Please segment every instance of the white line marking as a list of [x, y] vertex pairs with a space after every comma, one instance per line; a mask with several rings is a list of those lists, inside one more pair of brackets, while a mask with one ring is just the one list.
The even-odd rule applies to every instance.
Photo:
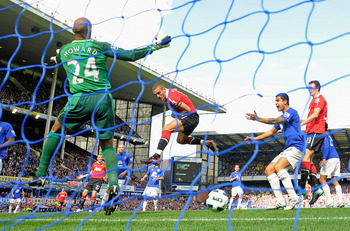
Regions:
[[[278, 218], [231, 218], [231, 221], [282, 221], [295, 220], [295, 217], [291, 218], [285, 218], [282, 217]], [[350, 217], [308, 217], [306, 218], [298, 218], [299, 222], [301, 220], [349, 220], [350, 218]], [[225, 218], [184, 218], [180, 220], [183, 221], [201, 221], [205, 222], [218, 221], [226, 221], [229, 219]], [[176, 222], [179, 220], [177, 219], [168, 219], [164, 218], [166, 219], [133, 219], [132, 222]], [[93, 219], [89, 218], [86, 222], [127, 222], [130, 220], [128, 219]], [[33, 222], [34, 221], [56, 221], [60, 219], [47, 218], [47, 219], [43, 218], [39, 218], [37, 219], [28, 219], [27, 221]], [[62, 221], [63, 222], [81, 222], [85, 219], [75, 219], [67, 218]]]

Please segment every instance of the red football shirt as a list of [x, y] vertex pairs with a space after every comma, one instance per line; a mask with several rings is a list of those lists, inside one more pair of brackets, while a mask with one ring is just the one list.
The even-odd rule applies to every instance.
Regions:
[[314, 133], [318, 133], [325, 134], [325, 123], [327, 120], [327, 103], [325, 99], [322, 95], [318, 95], [317, 97], [313, 99], [309, 106], [309, 110], [308, 117], [314, 112], [315, 108], [319, 108], [322, 110], [321, 111], [318, 117], [314, 120], [306, 125], [306, 134]]
[[170, 103], [171, 108], [175, 111], [177, 112], [181, 112], [181, 110], [179, 108], [183, 102], [184, 103], [191, 109], [191, 112], [195, 112], [196, 110], [196, 109], [193, 105], [192, 101], [184, 94], [174, 89], [167, 89], [168, 91], [167, 99], [167, 103]]
[[[96, 162], [92, 165], [91, 170], [91, 177], [95, 178], [96, 179], [103, 179], [104, 175], [105, 174], [101, 174], [99, 173], [102, 173], [107, 171], [106, 166], [104, 162], [100, 163]], [[100, 174], [100, 175], [97, 175], [99, 174]]]
[[66, 197], [68, 196], [66, 192], [62, 192], [58, 193], [57, 197], [58, 195], [58, 201], [60, 202], [64, 202]]

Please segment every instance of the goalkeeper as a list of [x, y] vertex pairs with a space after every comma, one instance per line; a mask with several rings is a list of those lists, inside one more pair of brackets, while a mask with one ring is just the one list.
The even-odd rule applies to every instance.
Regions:
[[[117, 171], [118, 160], [116, 152], [113, 147], [114, 125], [115, 109], [114, 111], [113, 100], [111, 93], [106, 94], [105, 91], [110, 89], [111, 85], [108, 79], [110, 73], [107, 69], [106, 65], [106, 61], [108, 57], [125, 61], [135, 61], [142, 58], [156, 50], [166, 47], [170, 45], [170, 36], [165, 37], [157, 44], [143, 48], [127, 51], [120, 48], [114, 48], [111, 44], [104, 42], [99, 42], [91, 40], [92, 23], [87, 18], [77, 18], [72, 29], [76, 39], [62, 47], [56, 57], [56, 62], [63, 66], [66, 72], [69, 83], [69, 88], [72, 95], [68, 100], [67, 104], [62, 110], [51, 129], [49, 136], [44, 146], [40, 161], [39, 167], [35, 177], [40, 179], [36, 179], [29, 185], [36, 186], [40, 186], [44, 185], [44, 176], [46, 176], [50, 161], [60, 141], [62, 125], [63, 123], [65, 129], [73, 131], [78, 130], [87, 120], [93, 120], [96, 126], [94, 130], [98, 136], [105, 161], [107, 170], [113, 170], [108, 172], [109, 190], [108, 202], [117, 195], [119, 189], [118, 182], [118, 169]], [[111, 206], [106, 209], [106, 215], [110, 215], [115, 210], [115, 206]], [[109, 129], [109, 130], [102, 131], [99, 129]], [[94, 111], [94, 117], [92, 117]]]

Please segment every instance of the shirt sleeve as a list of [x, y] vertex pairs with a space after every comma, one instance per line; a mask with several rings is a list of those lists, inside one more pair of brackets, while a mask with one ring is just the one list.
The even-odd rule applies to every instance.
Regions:
[[320, 108], [322, 111], [324, 109], [326, 101], [325, 101], [324, 97], [320, 97], [319, 96], [318, 101], [316, 104], [315, 108]]
[[275, 124], [274, 127], [276, 130], [280, 130], [281, 129], [281, 125], [279, 124]]
[[164, 170], [162, 168], [162, 170], [159, 177], [164, 177]]
[[168, 99], [170, 104], [175, 107], [178, 108], [181, 106], [182, 102], [181, 95], [176, 91], [171, 91], [173, 92], [169, 92], [169, 97]]
[[133, 159], [131, 155], [129, 157], [128, 164], [133, 163]]
[[9, 123], [7, 127], [6, 125], [6, 139], [12, 138], [17, 136], [16, 135], [15, 132], [13, 128]]
[[122, 48], [119, 48], [115, 47], [109, 43], [105, 42], [101, 42], [100, 44], [107, 57], [115, 57], [120, 60], [127, 61], [135, 61], [144, 57], [148, 54], [152, 53], [150, 46], [145, 47], [140, 49], [126, 50]]

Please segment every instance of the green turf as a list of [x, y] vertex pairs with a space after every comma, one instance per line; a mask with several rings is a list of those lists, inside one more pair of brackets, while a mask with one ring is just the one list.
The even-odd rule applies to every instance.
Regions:
[[[255, 230], [282, 231], [293, 230], [297, 210], [288, 211], [278, 210], [274, 211], [260, 210], [234, 210], [231, 219], [231, 226], [232, 230]], [[350, 230], [350, 208], [328, 208], [326, 209], [305, 209], [301, 210], [297, 226], [297, 230], [306, 231], [337, 231]], [[218, 212], [206, 211], [187, 211], [179, 224], [178, 230], [198, 230], [202, 231], [211, 230], [229, 230], [228, 221], [229, 211]], [[160, 211], [156, 212], [149, 211], [145, 212], [138, 212], [131, 223], [129, 230], [140, 231], [138, 230], [153, 231], [160, 230], [164, 231], [169, 230], [174, 230], [181, 211]], [[80, 230], [102, 230], [106, 231], [119, 230], [126, 230], [128, 222], [133, 213], [131, 212], [116, 212], [110, 216], [105, 216], [101, 211], [91, 216], [82, 226]], [[49, 216], [33, 219], [29, 219], [8, 230], [23, 230], [25, 231], [36, 230], [47, 225], [52, 224], [64, 216], [64, 214], [54, 215], [47, 213], [38, 213], [34, 217], [49, 215]], [[44, 230], [57, 230], [62, 231], [75, 230], [90, 213], [85, 212], [74, 214], [70, 215], [58, 224]], [[28, 213], [22, 214], [14, 214], [2, 213], [0, 220], [2, 222], [21, 217], [32, 215]], [[13, 223], [10, 222], [0, 223], [0, 229], [6, 228]]]

